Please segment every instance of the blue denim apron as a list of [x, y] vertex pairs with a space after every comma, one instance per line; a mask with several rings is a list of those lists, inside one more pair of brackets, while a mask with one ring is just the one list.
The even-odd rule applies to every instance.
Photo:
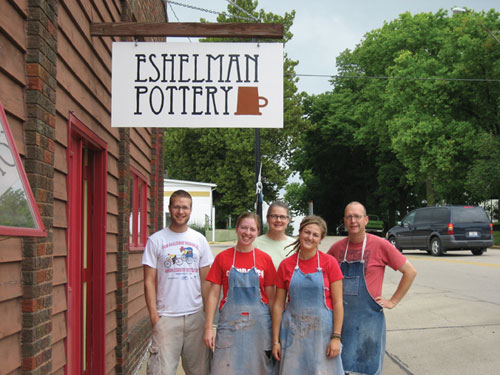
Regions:
[[317, 375], [321, 374], [336, 375], [344, 375], [340, 356], [329, 359], [326, 354], [333, 330], [333, 313], [326, 305], [325, 299], [323, 273], [320, 267], [319, 254], [317, 252], [318, 265], [317, 272], [310, 274], [304, 274], [299, 267], [299, 254], [297, 254], [297, 263], [290, 281], [289, 292], [290, 300], [282, 316], [280, 335], [281, 349], [280, 374], [285, 375]]
[[272, 356], [272, 322], [268, 305], [262, 302], [259, 285], [259, 277], [255, 264], [255, 248], [253, 252], [254, 267], [247, 273], [238, 272], [234, 265], [237, 250], [234, 249], [233, 263], [229, 275], [229, 286], [226, 301], [220, 312], [216, 336], [215, 349], [212, 364], [211, 375], [271, 375], [275, 366]]
[[343, 345], [342, 360], [345, 371], [349, 373], [371, 375], [378, 375], [382, 373], [386, 339], [386, 327], [383, 309], [372, 297], [369, 293], [366, 284], [364, 272], [364, 254], [367, 240], [365, 235], [362, 247], [361, 261], [347, 262], [347, 256], [349, 241], [348, 240], [343, 261], [340, 266], [344, 276], [343, 284], [344, 318], [342, 333], [342, 341]]

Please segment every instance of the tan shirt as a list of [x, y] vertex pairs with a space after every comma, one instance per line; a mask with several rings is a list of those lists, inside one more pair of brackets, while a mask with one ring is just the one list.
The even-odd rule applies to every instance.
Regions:
[[277, 270], [279, 265], [283, 259], [287, 258], [287, 254], [293, 249], [291, 247], [285, 248], [296, 240], [294, 238], [287, 236], [286, 240], [276, 241], [271, 239], [266, 235], [261, 235], [255, 240], [253, 246], [265, 252], [271, 256], [274, 265]]

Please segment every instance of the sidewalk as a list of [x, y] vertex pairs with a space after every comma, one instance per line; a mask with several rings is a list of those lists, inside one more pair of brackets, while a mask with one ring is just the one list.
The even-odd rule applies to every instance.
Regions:
[[[383, 375], [400, 375], [405, 373], [399, 365], [396, 358], [393, 359], [386, 354], [384, 360], [384, 364]], [[147, 358], [142, 365], [136, 375], [146, 375], [147, 363]], [[185, 372], [183, 370], [180, 362], [176, 375], [185, 375]]]

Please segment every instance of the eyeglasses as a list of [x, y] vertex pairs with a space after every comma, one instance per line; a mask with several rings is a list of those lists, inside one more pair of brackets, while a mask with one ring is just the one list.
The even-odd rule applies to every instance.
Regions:
[[347, 215], [349, 216], [345, 216], [344, 219], [348, 221], [354, 220], [357, 221], [361, 220], [361, 219], [366, 216], [364, 215]]
[[170, 206], [172, 210], [179, 211], [181, 210], [186, 211], [187, 211], [191, 208], [188, 206], [180, 206], [176, 205], [174, 206]]
[[290, 216], [282, 215], [271, 214], [269, 215], [268, 216], [268, 217], [274, 220], [280, 219], [280, 220], [284, 221], [290, 218], [288, 217]]

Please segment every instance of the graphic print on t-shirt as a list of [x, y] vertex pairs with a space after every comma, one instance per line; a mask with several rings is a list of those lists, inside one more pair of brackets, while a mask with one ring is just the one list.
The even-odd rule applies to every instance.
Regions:
[[172, 254], [168, 253], [167, 259], [165, 260], [164, 265], [166, 268], [170, 268], [173, 264], [180, 266], [184, 263], [188, 264], [192, 264], [193, 262], [197, 262], [198, 256], [194, 252], [192, 247], [187, 247], [181, 246], [179, 250], [181, 255], [177, 254]]
[[[241, 273], [246, 273], [250, 272], [253, 268], [239, 268], [235, 267], [236, 270]], [[255, 269], [260, 278], [264, 279], [264, 270], [258, 269], [256, 266]], [[229, 277], [230, 271], [230, 269], [226, 271], [226, 277]]]
[[164, 268], [164, 272], [168, 274], [168, 279], [175, 279], [182, 280], [195, 279], [199, 277], [199, 268], [198, 264], [199, 258], [199, 252], [195, 244], [185, 241], [176, 241], [174, 242], [163, 245], [161, 257]]

